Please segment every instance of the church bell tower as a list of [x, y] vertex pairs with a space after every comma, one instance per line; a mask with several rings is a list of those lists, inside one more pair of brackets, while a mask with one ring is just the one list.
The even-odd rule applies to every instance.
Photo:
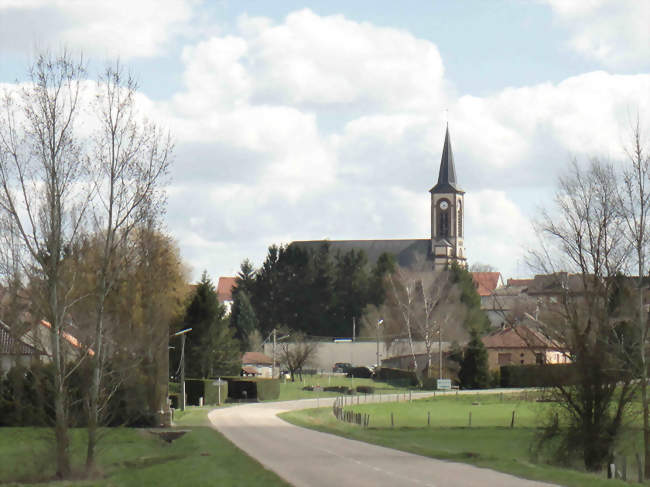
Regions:
[[463, 241], [464, 233], [464, 192], [457, 183], [453, 156], [448, 127], [447, 126], [437, 184], [430, 190], [431, 196], [431, 251], [434, 262], [434, 270], [443, 270], [455, 262], [464, 267], [467, 263]]

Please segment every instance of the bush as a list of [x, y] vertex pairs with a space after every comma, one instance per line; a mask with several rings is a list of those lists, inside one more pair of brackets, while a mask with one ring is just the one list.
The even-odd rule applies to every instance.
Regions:
[[418, 381], [415, 372], [411, 371], [381, 367], [375, 375], [373, 379], [386, 382], [392, 385], [404, 387], [411, 386], [418, 386]]
[[371, 386], [357, 386], [356, 389], [357, 393], [368, 394], [373, 394], [375, 389]]
[[362, 378], [371, 378], [373, 374], [371, 370], [367, 367], [361, 366], [363, 367], [354, 367], [349, 370], [347, 374], [347, 377]]
[[569, 385], [575, 383], [576, 379], [575, 368], [575, 364], [557, 364], [553, 365], [512, 365], [500, 367], [500, 383], [501, 387], [551, 387], [559, 385]]
[[323, 388], [324, 391], [341, 393], [342, 394], [350, 394], [353, 392], [352, 389], [346, 386], [328, 386]]
[[259, 400], [271, 400], [278, 399], [280, 394], [280, 381], [277, 379], [267, 379], [256, 379], [257, 389], [257, 395]]

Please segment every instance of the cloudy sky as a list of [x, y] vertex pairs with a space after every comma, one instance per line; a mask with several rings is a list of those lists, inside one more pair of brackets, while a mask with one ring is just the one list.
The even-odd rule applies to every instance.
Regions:
[[643, 0], [479, 0], [447, 1], [339, 0], [315, 1], [209, 0], [0, 0], [0, 84], [23, 79], [26, 67], [39, 49], [65, 47], [83, 52], [95, 69], [117, 55], [139, 78], [143, 109], [173, 132], [177, 147], [166, 220], [196, 278], [205, 268], [211, 276], [233, 275], [245, 257], [260, 265], [270, 244], [310, 239], [429, 238], [429, 190], [436, 182], [446, 120], [449, 124], [459, 182], [466, 191], [466, 244], [469, 260], [495, 266], [507, 277], [529, 275], [522, 256], [533, 235], [529, 219], [551, 199], [556, 180], [572, 158], [600, 157], [619, 162], [632, 121], [639, 112], [647, 134], [650, 127], [650, 1]]

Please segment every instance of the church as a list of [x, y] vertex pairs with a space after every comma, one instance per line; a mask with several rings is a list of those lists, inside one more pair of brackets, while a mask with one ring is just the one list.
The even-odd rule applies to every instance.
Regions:
[[352, 240], [335, 240], [295, 241], [290, 244], [306, 250], [316, 251], [324, 244], [329, 244], [331, 251], [344, 253], [353, 250], [364, 250], [370, 264], [375, 263], [381, 254], [386, 253], [392, 254], [400, 267], [410, 267], [422, 258], [430, 262], [433, 270], [442, 270], [455, 262], [464, 267], [468, 266], [463, 241], [464, 229], [464, 192], [458, 185], [449, 131], [447, 126], [443, 147], [437, 182], [429, 191], [431, 198], [431, 239]]

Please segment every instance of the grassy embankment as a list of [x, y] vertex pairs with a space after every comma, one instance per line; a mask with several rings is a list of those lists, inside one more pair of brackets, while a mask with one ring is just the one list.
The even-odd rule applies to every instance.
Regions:
[[[0, 428], [0, 482], [12, 485], [49, 485], [64, 486], [127, 486], [165, 486], [176, 487], [184, 485], [203, 486], [219, 485], [224, 487], [245, 485], [288, 486], [284, 481], [239, 450], [220, 434], [208, 426], [207, 413], [212, 407], [190, 408], [184, 413], [178, 413], [176, 419], [177, 428], [192, 430], [170, 444], [144, 430], [125, 428], [106, 429], [100, 446], [99, 461], [102, 471], [101, 477], [94, 480], [84, 480], [61, 483], [40, 483], [54, 475], [54, 463], [52, 431], [44, 428]], [[81, 471], [85, 445], [85, 429], [75, 429], [71, 431], [73, 461], [76, 470]]]
[[[505, 395], [457, 396], [438, 397], [409, 402], [354, 405], [345, 409], [370, 415], [369, 429], [335, 420], [330, 408], [312, 409], [282, 414], [283, 418], [294, 424], [354, 439], [441, 459], [457, 461], [506, 472], [520, 477], [544, 481], [567, 486], [605, 486], [628, 485], [621, 481], [606, 480], [603, 475], [595, 475], [568, 468], [562, 468], [550, 465], [546, 461], [546, 452], [534, 449], [540, 421], [554, 414], [554, 405], [535, 402], [529, 397], [530, 401], [523, 400], [524, 395]], [[636, 470], [632, 459], [635, 451], [641, 451], [639, 430], [631, 430], [617, 449], [630, 455], [628, 479], [636, 479]], [[515, 411], [515, 424], [511, 429], [512, 411]], [[391, 412], [394, 419], [394, 427], [391, 427]], [[472, 423], [469, 427], [470, 411]], [[428, 416], [431, 424], [427, 426]]]

